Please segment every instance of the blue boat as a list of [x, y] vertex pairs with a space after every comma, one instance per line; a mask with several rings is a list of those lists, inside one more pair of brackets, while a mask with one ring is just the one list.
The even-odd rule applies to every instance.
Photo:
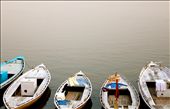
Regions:
[[8, 85], [21, 75], [24, 69], [25, 65], [25, 58], [21, 56], [19, 56], [15, 58], [4, 62], [1, 62], [0, 67], [1, 65], [0, 80], [0, 89], [2, 89], [6, 86]]

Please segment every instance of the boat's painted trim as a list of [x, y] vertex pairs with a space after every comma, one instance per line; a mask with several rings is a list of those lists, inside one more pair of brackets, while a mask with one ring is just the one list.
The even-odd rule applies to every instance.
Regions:
[[20, 60], [24, 60], [26, 59], [22, 56], [18, 56], [14, 58], [10, 60], [9, 60], [6, 62], [1, 62], [0, 66], [1, 65], [2, 66], [13, 62], [20, 59]]
[[23, 56], [19, 56], [15, 58], [6, 62], [1, 63], [1, 66], [5, 65], [9, 63], [11, 63], [19, 59], [20, 60], [24, 61], [23, 62], [21, 71], [17, 73], [4, 82], [0, 84], [0, 89], [2, 89], [6, 86], [8, 85], [15, 80], [23, 73], [25, 66], [25, 58]]
[[138, 86], [140, 94], [143, 100], [148, 107], [151, 108], [151, 107], [147, 101], [145, 99], [144, 95], [140, 86], [140, 83], [138, 81]]

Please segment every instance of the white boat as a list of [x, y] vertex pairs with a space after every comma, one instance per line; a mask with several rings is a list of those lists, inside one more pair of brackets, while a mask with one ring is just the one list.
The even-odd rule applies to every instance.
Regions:
[[143, 99], [148, 106], [149, 107], [152, 109], [170, 109], [170, 70], [166, 67], [161, 65], [160, 63], [154, 62], [151, 61], [151, 62], [144, 67], [143, 68], [139, 76], [139, 80], [138, 84], [139, 90]]
[[77, 73], [74, 76], [69, 78], [61, 84], [61, 85], [57, 90], [54, 97], [54, 102], [55, 106], [59, 109], [79, 109], [83, 108], [83, 106], [87, 103], [91, 96], [92, 92], [92, 85], [90, 81], [86, 75], [82, 72], [81, 71]]
[[5, 62], [1, 62], [1, 67], [0, 82], [0, 89], [2, 89], [6, 86], [7, 86], [22, 74], [23, 71], [25, 66], [25, 61], [24, 57], [20, 56], [17, 57], [11, 60]]
[[25, 73], [12, 83], [5, 92], [3, 96], [3, 100], [4, 104], [5, 105], [7, 109], [23, 109], [27, 107], [28, 107], [34, 103], [40, 98], [47, 88], [50, 82], [51, 78], [50, 72], [48, 70], [45, 66], [46, 65], [41, 64]]
[[100, 100], [102, 105], [104, 109], [138, 109], [140, 104], [140, 100], [139, 95], [136, 89], [123, 77], [116, 73], [112, 75], [107, 79], [106, 80], [102, 86], [100, 92]]

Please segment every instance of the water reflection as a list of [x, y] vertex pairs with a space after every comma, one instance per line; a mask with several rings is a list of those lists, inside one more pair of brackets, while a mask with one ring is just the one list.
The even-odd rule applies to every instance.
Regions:
[[143, 109], [150, 109], [143, 100], [141, 96], [140, 97], [140, 107], [138, 108]]
[[4, 88], [0, 90], [0, 109], [6, 108], [5, 107], [3, 103], [3, 95], [7, 87], [8, 86], [4, 87]]
[[4, 94], [1, 94], [0, 97], [0, 109], [3, 105], [3, 96], [2, 95]]
[[90, 98], [86, 104], [82, 109], [92, 109], [92, 100]]

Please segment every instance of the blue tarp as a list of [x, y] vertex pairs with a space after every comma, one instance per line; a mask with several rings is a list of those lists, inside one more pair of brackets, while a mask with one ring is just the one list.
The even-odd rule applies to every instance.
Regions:
[[86, 83], [87, 85], [87, 80], [85, 78], [81, 77], [77, 78], [76, 80], [79, 84], [81, 86], [85, 86]]
[[66, 105], [71, 101], [67, 100], [57, 100], [58, 104], [61, 105]]
[[[110, 88], [115, 89], [116, 87], [116, 83], [114, 82], [115, 83], [111, 83], [107, 84], [105, 88]], [[120, 88], [122, 86], [127, 86], [127, 85], [120, 83], [118, 83], [118, 88]]]
[[0, 84], [7, 80], [8, 78], [8, 71], [1, 71], [0, 74]]

